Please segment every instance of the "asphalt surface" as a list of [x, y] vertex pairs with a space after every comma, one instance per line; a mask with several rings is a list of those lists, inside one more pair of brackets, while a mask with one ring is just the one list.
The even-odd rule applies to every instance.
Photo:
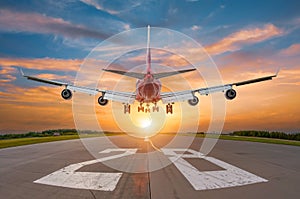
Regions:
[[[300, 177], [300, 147], [239, 141], [232, 141], [220, 140], [208, 156], [213, 159], [194, 158], [182, 158], [193, 166], [184, 167], [184, 162], [178, 165], [179, 159], [161, 169], [150, 172], [142, 172], [145, 166], [149, 169], [152, 159], [138, 159], [130, 154], [126, 157], [121, 157], [117, 165], [125, 165], [129, 168], [141, 169], [141, 173], [131, 173], [117, 170], [104, 163], [111, 161], [104, 158], [111, 157], [109, 152], [98, 156], [104, 161], [94, 162], [87, 162], [96, 159], [86, 149], [80, 140], [69, 140], [9, 148], [0, 150], [0, 198], [79, 198], [190, 198], [273, 198], [298, 198], [300, 193], [299, 185]], [[109, 139], [120, 148], [137, 149], [136, 153], [144, 153], [148, 151], [156, 151], [152, 144], [139, 139], [134, 139], [128, 136], [114, 136]], [[242, 176], [244, 171], [254, 175], [254, 180], [261, 180], [261, 182], [253, 183], [246, 179], [239, 178], [239, 183], [247, 183], [235, 185], [233, 178], [225, 183], [220, 179], [224, 173], [220, 172], [214, 176], [213, 171], [227, 171], [218, 164], [213, 164], [212, 161], [234, 166], [233, 171]], [[172, 140], [171, 136], [162, 135], [151, 139], [155, 147], [159, 148], [168, 146], [166, 144]], [[111, 147], [105, 138], [97, 138], [96, 151], [103, 151]], [[74, 173], [80, 174], [79, 181], [73, 182], [75, 178], [64, 179], [64, 175], [69, 175], [69, 169], [76, 168], [69, 165], [80, 165]], [[198, 151], [203, 139], [197, 137], [190, 146], [191, 152]], [[58, 170], [58, 174], [54, 180], [57, 185], [42, 184], [51, 180]], [[207, 186], [202, 187], [200, 176], [209, 183], [213, 182], [211, 187]], [[157, 151], [156, 158], [161, 159], [171, 157]], [[98, 172], [110, 173], [108, 177], [102, 176]], [[83, 184], [80, 180], [91, 179]], [[80, 188], [69, 188], [64, 186], [76, 186]], [[231, 175], [225, 175], [225, 179], [229, 179]], [[79, 186], [92, 187], [86, 189]], [[96, 190], [106, 188], [112, 190]], [[191, 155], [190, 151], [183, 154]], [[52, 177], [44, 178], [53, 173]], [[91, 173], [97, 177], [92, 178]], [[231, 187], [220, 188], [227, 185]]]

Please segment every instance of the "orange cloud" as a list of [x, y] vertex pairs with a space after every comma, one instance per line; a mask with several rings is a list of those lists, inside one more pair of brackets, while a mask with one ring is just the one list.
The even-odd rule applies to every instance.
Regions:
[[243, 29], [233, 33], [219, 41], [213, 44], [209, 45], [205, 47], [208, 53], [212, 54], [214, 55], [223, 53], [229, 51], [235, 51], [241, 49], [243, 45], [248, 44], [256, 43], [264, 41], [274, 37], [279, 36], [284, 34], [284, 31], [278, 28], [272, 24], [267, 24], [260, 28], [253, 28]]
[[[82, 62], [82, 60], [76, 59], [70, 59], [66, 60], [64, 59], [44, 58], [29, 59], [25, 58], [0, 58], [0, 66], [5, 67], [9, 67], [16, 66], [24, 68], [39, 70], [43, 70], [64, 71], [77, 71], [79, 68]], [[0, 73], [10, 72], [7, 70], [13, 70], [5, 68], [3, 72]]]
[[[269, 57], [236, 53], [224, 57], [227, 61], [220, 69], [224, 83], [230, 83], [272, 74], [276, 69], [278, 65], [287, 66], [282, 68], [278, 77], [271, 81], [264, 82], [235, 88], [237, 91], [237, 98], [227, 102], [227, 113], [225, 122], [224, 131], [241, 130], [246, 129], [269, 130], [279, 130], [295, 132], [300, 130], [300, 113], [298, 108], [300, 99], [300, 93], [298, 92], [300, 84], [299, 80], [300, 70], [299, 65], [300, 61], [298, 56], [288, 57], [284, 58], [283, 50]], [[0, 122], [1, 130], [20, 130], [24, 131], [63, 128], [74, 128], [71, 101], [65, 101], [59, 96], [62, 88], [50, 86], [41, 86], [33, 88], [20, 88], [9, 83], [0, 84], [7, 92], [0, 91]], [[43, 59], [6, 59], [2, 58], [0, 61], [1, 69], [0, 74], [12, 74], [16, 72], [11, 66], [18, 65], [24, 63], [26, 68], [38, 69], [57, 70], [63, 71], [66, 70], [76, 71], [80, 66], [81, 60], [60, 60], [47, 58]], [[195, 107], [190, 107], [186, 102], [176, 103], [175, 108], [176, 114], [167, 116], [166, 126], [161, 131], [177, 131], [180, 125], [186, 126], [191, 125], [186, 116], [181, 125], [180, 107], [199, 110], [200, 114], [199, 131], [205, 131], [209, 124], [211, 116], [211, 96], [200, 96], [200, 104]], [[97, 116], [104, 130], [111, 130], [120, 131], [112, 116], [111, 104], [117, 109], [117, 113], [123, 114], [123, 107], [121, 103], [111, 102], [105, 107], [100, 107], [96, 101], [98, 96], [96, 96], [94, 105]], [[181, 76], [175, 76], [171, 79], [162, 79], [163, 83], [173, 89], [189, 88], [186, 84], [184, 87]], [[197, 76], [186, 76], [194, 88], [205, 86], [203, 81]], [[124, 77], [106, 73], [103, 76], [103, 81], [107, 81], [107, 85], [113, 88], [115, 79]], [[48, 74], [44, 74], [39, 76], [51, 79], [59, 79], [64, 77]], [[90, 116], [83, 115], [82, 120], [88, 124]], [[137, 112], [137, 103], [131, 107], [133, 112]], [[134, 89], [134, 82], [129, 82], [131, 87], [127, 89]], [[163, 105], [161, 111], [165, 111], [165, 106]], [[84, 100], [91, 96], [86, 95]], [[223, 97], [222, 93], [217, 97]], [[82, 103], [83, 109], [86, 104]], [[67, 67], [69, 62], [71, 67]], [[174, 61], [178, 58], [174, 57]]]
[[291, 46], [286, 49], [282, 50], [280, 53], [283, 55], [289, 56], [300, 55], [300, 44], [292, 44]]

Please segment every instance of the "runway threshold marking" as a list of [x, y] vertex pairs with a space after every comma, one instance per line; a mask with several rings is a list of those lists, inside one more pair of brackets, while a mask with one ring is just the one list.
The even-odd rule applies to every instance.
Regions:
[[[212, 157], [205, 156], [199, 152], [190, 149], [172, 148], [163, 148], [161, 150], [169, 159], [189, 182], [195, 190], [205, 190], [239, 186], [262, 182], [267, 182], [267, 180], [227, 163]], [[78, 172], [76, 171], [84, 166], [115, 159], [135, 154], [138, 149], [107, 149], [98, 153], [124, 152], [119, 154], [97, 159], [74, 164], [70, 165], [52, 173], [37, 180], [34, 183], [79, 189], [84, 189], [106, 191], [114, 191], [123, 173], [95, 172]], [[184, 159], [187, 158], [199, 158], [210, 162], [224, 169], [225, 170], [211, 171], [200, 171]], [[179, 154], [175, 152], [184, 152], [187, 151], [191, 154]]]

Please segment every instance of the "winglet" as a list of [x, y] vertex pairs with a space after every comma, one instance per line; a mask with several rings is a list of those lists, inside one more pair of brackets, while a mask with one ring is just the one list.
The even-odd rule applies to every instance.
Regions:
[[23, 72], [22, 68], [19, 68], [19, 70], [23, 77], [24, 76], [25, 76], [24, 72]]
[[276, 72], [275, 77], [279, 74], [280, 68], [279, 66]]

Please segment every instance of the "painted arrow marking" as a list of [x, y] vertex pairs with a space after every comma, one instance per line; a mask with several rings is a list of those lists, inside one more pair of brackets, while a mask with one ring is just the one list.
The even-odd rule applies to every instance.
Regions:
[[[184, 149], [162, 149], [163, 153], [169, 157], [169, 158], [177, 168], [185, 177], [193, 187], [196, 190], [203, 190], [216, 189], [230, 187], [241, 186], [256, 183], [269, 181], [265, 179], [243, 170], [239, 168], [212, 157], [205, 156], [199, 152], [189, 149], [188, 150]], [[220, 171], [200, 171], [182, 158], [202, 158], [224, 169]], [[192, 154], [179, 154], [175, 152], [182, 152], [187, 151]]]
[[79, 189], [85, 189], [107, 191], [113, 191], [116, 187], [123, 173], [113, 173], [91, 172], [77, 172], [75, 171], [81, 168], [81, 167], [101, 162], [118, 158], [134, 154], [136, 153], [137, 149], [108, 149], [99, 153], [108, 153], [118, 151], [124, 152], [123, 153], [102, 158], [83, 162], [75, 164], [70, 165], [52, 173], [37, 180], [33, 182], [43, 184], [55, 186], [65, 187]]

